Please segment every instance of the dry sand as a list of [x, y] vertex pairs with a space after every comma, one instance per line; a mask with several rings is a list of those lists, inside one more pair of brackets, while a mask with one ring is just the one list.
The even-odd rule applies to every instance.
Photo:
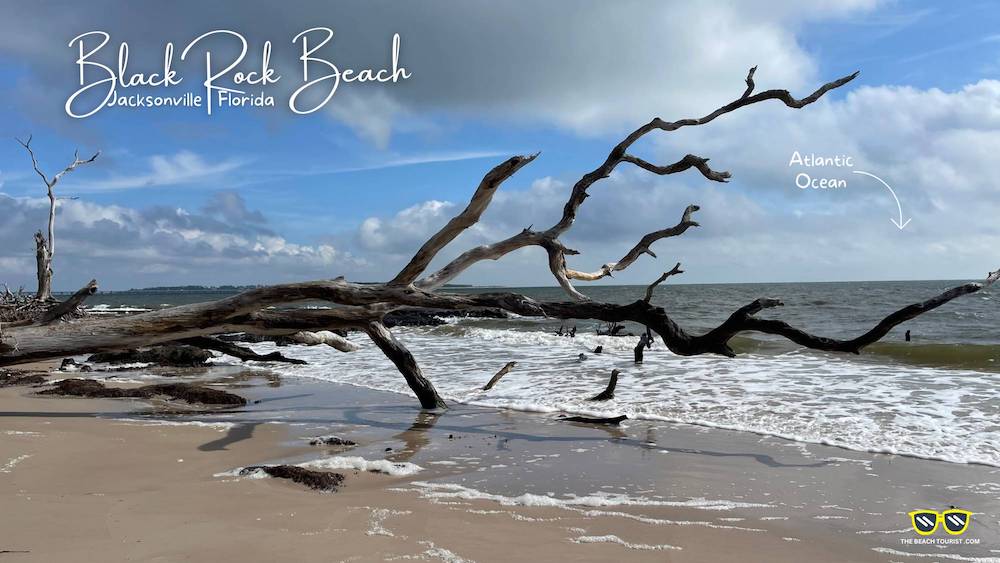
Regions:
[[[458, 408], [441, 417], [419, 415], [409, 406], [380, 404], [386, 397], [341, 388], [338, 414], [323, 413], [310, 420], [286, 418], [287, 424], [260, 422], [277, 415], [281, 401], [300, 401], [286, 410], [300, 414], [316, 386], [292, 385], [278, 389], [262, 386], [242, 389], [244, 395], [267, 399], [226, 426], [162, 425], [135, 415], [147, 405], [132, 401], [36, 397], [25, 387], [0, 389], [0, 561], [239, 561], [381, 561], [385, 560], [502, 561], [884, 561], [909, 559], [880, 549], [926, 552], [934, 547], [910, 548], [899, 545], [904, 534], [861, 534], [846, 519], [810, 517], [822, 501], [803, 496], [795, 482], [809, 483], [810, 463], [785, 464], [767, 452], [745, 456], [725, 433], [694, 430], [685, 438], [656, 439], [647, 427], [609, 431], [532, 419], [530, 415]], [[490, 500], [422, 498], [411, 482], [455, 482], [461, 477], [468, 486], [482, 479], [513, 496], [526, 490], [559, 490], [551, 497], [566, 498], [564, 491], [605, 480], [624, 490], [664, 493], [668, 487], [691, 485], [682, 498], [709, 482], [718, 499], [741, 497], [752, 503], [749, 481], [756, 495], [782, 499], [767, 509], [705, 510], [681, 506], [540, 507], [509, 506]], [[318, 493], [278, 479], [240, 479], [216, 475], [247, 465], [328, 455], [339, 452], [307, 446], [300, 436], [325, 426], [359, 440], [358, 456], [416, 462], [426, 470], [412, 476], [398, 477], [346, 470], [345, 486], [337, 493]], [[814, 468], [851, 482], [855, 463]], [[684, 451], [686, 438], [712, 447], [728, 440], [730, 453], [712, 450]], [[856, 516], [835, 497], [823, 514]], [[961, 547], [936, 549], [943, 556], [967, 557]], [[977, 528], [986, 543], [995, 539], [995, 511], [992, 528]], [[558, 454], [577, 461], [559, 464], [538, 456]], [[895, 513], [886, 522], [888, 529], [907, 527]], [[648, 448], [626, 447], [637, 432]], [[675, 441], [674, 446], [649, 451], [649, 444]], [[640, 483], [636, 476], [649, 474], [651, 481]], [[807, 498], [797, 505], [787, 498]], [[717, 484], [731, 481], [729, 491]]]

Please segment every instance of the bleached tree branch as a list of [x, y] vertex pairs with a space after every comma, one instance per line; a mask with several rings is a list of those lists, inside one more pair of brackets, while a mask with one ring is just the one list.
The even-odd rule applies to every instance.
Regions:
[[48, 236], [47, 240], [42, 236], [40, 231], [35, 235], [36, 247], [38, 286], [35, 298], [40, 301], [46, 301], [51, 300], [51, 281], [53, 273], [52, 264], [55, 249], [54, 238], [57, 199], [54, 189], [62, 177], [80, 166], [94, 162], [100, 154], [100, 150], [88, 159], [80, 159], [78, 151], [74, 151], [74, 159], [69, 165], [49, 179], [40, 167], [34, 151], [31, 147], [32, 136], [30, 134], [25, 141], [16, 139], [25, 149], [29, 153], [34, 171], [42, 180], [45, 185], [49, 202], [48, 225]]
[[538, 153], [528, 156], [516, 156], [511, 158], [490, 170], [485, 176], [465, 209], [453, 218], [439, 231], [424, 243], [407, 264], [387, 285], [407, 285], [414, 281], [427, 267], [436, 255], [442, 249], [464, 231], [476, 223], [491, 202], [492, 198], [500, 184], [538, 156]]
[[[815, 102], [827, 92], [848, 83], [857, 76], [857, 72], [825, 84], [806, 97], [799, 99], [795, 98], [786, 90], [769, 90], [752, 96], [754, 68], [747, 75], [747, 89], [740, 98], [700, 118], [677, 120], [669, 123], [657, 117], [635, 130], [614, 147], [601, 165], [584, 175], [574, 184], [559, 221], [547, 230], [539, 232], [528, 229], [503, 241], [470, 249], [453, 260], [444, 267], [416, 283], [417, 287], [428, 289], [439, 288], [479, 261], [487, 259], [496, 260], [510, 252], [529, 246], [539, 246], [546, 249], [549, 259], [550, 270], [561, 287], [574, 299], [584, 300], [588, 299], [574, 288], [571, 279], [590, 280], [592, 276], [566, 269], [564, 247], [558, 239], [572, 227], [580, 207], [589, 195], [587, 191], [594, 183], [609, 176], [620, 163], [628, 162], [659, 175], [679, 173], [694, 167], [710, 180], [724, 182], [730, 178], [730, 173], [713, 171], [707, 164], [709, 159], [690, 154], [673, 164], [665, 166], [654, 165], [627, 152], [632, 145], [647, 134], [657, 130], [669, 132], [685, 127], [706, 124], [725, 114], [746, 106], [769, 100], [777, 100], [792, 108], [798, 109]], [[605, 274], [591, 279], [601, 279]], [[581, 277], [573, 278], [578, 273]]]

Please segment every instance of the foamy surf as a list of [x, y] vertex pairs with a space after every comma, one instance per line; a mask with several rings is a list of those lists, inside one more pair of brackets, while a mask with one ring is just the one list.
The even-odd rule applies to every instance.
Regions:
[[[580, 333], [573, 339], [534, 329], [536, 325], [518, 320], [516, 330], [478, 326], [475, 318], [435, 327], [399, 327], [393, 331], [412, 350], [425, 373], [448, 401], [542, 413], [563, 412], [600, 417], [624, 414], [633, 419], [654, 420], [749, 432], [806, 443], [824, 444], [857, 451], [901, 455], [958, 463], [975, 463], [1000, 467], [1000, 435], [993, 431], [1000, 416], [1000, 392], [991, 373], [884, 363], [865, 356], [859, 358], [797, 350], [767, 354], [749, 353], [734, 359], [709, 356], [681, 357], [671, 354], [659, 343], [646, 353], [644, 363], [636, 366], [631, 360], [635, 338]], [[283, 375], [301, 376], [408, 395], [412, 394], [392, 364], [360, 334], [350, 336], [362, 349], [345, 355], [318, 347], [299, 347], [285, 352], [310, 362], [305, 366], [274, 366]], [[615, 367], [623, 372], [613, 401], [595, 403], [585, 400], [606, 386], [608, 375]], [[494, 389], [485, 393], [479, 389], [502, 366], [511, 359], [519, 363]], [[254, 346], [263, 353], [275, 348], [266, 343]], [[603, 354], [592, 353], [597, 346], [603, 346]]]
[[409, 482], [410, 488], [401, 488], [397, 490], [415, 490], [420, 496], [433, 502], [460, 500], [473, 501], [489, 501], [505, 506], [541, 507], [571, 509], [632, 506], [639, 507], [675, 507], [719, 511], [748, 508], [768, 508], [768, 504], [726, 500], [695, 498], [683, 500], [668, 500], [605, 492], [601, 491], [587, 495], [572, 495], [561, 497], [528, 493], [512, 496], [490, 493], [455, 483], [444, 483], [420, 481]]
[[[394, 462], [387, 460], [370, 460], [357, 456], [334, 456], [312, 460], [291, 465], [308, 469], [319, 470], [353, 470], [378, 473], [397, 477], [412, 476], [424, 469], [420, 466], [407, 462]], [[258, 479], [266, 478], [267, 474], [259, 468], [248, 471], [243, 466], [234, 469], [213, 474], [218, 478], [241, 479], [239, 478]]]

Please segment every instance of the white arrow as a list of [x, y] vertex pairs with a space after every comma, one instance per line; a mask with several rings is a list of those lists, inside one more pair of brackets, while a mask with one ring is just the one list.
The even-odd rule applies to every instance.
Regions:
[[874, 178], [887, 188], [894, 199], [897, 205], [899, 216], [899, 220], [892, 218], [890, 219], [897, 228], [901, 230], [905, 228], [913, 218], [904, 220], [900, 202], [892, 188], [883, 180], [877, 176], [868, 172], [857, 170], [853, 171], [853, 173], [860, 174]]

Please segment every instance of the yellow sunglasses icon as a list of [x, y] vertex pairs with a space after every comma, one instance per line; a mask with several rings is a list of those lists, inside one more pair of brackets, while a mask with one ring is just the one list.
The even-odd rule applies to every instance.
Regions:
[[943, 522], [945, 531], [951, 535], [961, 535], [967, 530], [971, 522], [972, 512], [955, 508], [939, 512], [927, 509], [912, 511], [908, 513], [911, 519], [911, 523], [915, 531], [919, 534], [925, 536], [933, 534], [937, 529], [939, 524]]

